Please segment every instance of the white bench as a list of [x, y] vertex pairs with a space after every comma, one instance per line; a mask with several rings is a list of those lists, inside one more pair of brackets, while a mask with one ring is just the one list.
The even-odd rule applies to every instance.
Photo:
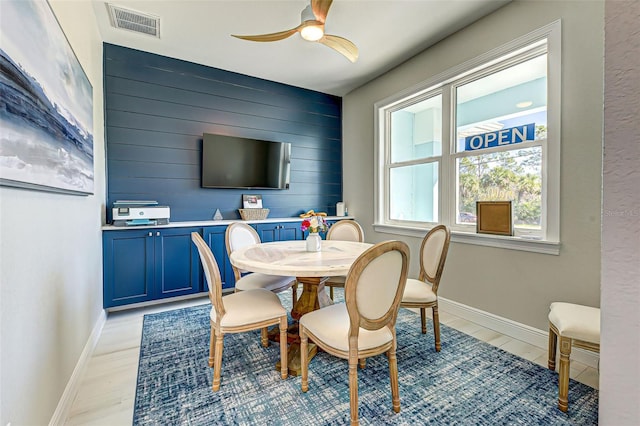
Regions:
[[564, 412], [568, 410], [568, 394], [570, 359], [571, 350], [573, 346], [592, 351], [599, 352], [600, 348], [600, 309], [592, 307], [562, 302], [554, 302], [550, 304], [549, 321], [548, 368], [555, 371], [557, 342], [558, 336], [560, 337], [560, 356], [558, 389], [558, 408]]

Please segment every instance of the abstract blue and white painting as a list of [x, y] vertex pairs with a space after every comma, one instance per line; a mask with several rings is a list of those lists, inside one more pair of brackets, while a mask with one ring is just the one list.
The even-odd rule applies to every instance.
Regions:
[[94, 187], [92, 87], [66, 38], [49, 5], [45, 0], [3, 0], [0, 23], [0, 185], [78, 194], [92, 194]]

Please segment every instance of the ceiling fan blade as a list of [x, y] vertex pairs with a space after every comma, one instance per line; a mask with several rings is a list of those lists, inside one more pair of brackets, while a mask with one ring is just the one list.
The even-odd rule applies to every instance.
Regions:
[[344, 38], [338, 36], [330, 35], [325, 34], [318, 42], [319, 42], [337, 51], [343, 55], [352, 62], [356, 62], [358, 58], [359, 54], [358, 49], [352, 42]]
[[328, 12], [333, 0], [311, 0], [312, 10], [317, 20], [323, 23], [325, 22]]
[[300, 30], [301, 26], [299, 26], [288, 30], [274, 33], [258, 35], [231, 35], [234, 37], [245, 40], [261, 42], [269, 42], [282, 40], [287, 38], [294, 34]]

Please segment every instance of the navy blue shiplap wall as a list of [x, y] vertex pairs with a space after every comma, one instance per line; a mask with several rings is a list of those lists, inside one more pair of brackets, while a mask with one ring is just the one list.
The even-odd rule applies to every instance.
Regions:
[[[338, 97], [110, 44], [104, 44], [105, 110], [107, 173], [107, 220], [111, 221], [111, 208], [114, 200], [157, 200], [160, 204], [171, 206], [171, 221], [210, 220], [218, 207], [226, 220], [240, 218], [237, 209], [242, 208], [242, 194], [262, 194], [264, 207], [271, 209], [268, 217], [291, 217], [310, 209], [335, 214], [335, 204], [342, 199], [342, 99]], [[200, 186], [202, 137], [203, 132], [292, 143], [291, 181], [289, 190], [209, 189]]]

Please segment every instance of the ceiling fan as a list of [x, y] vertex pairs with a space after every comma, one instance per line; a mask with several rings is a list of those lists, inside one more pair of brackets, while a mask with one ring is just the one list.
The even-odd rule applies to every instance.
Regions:
[[308, 41], [318, 42], [339, 52], [352, 62], [356, 62], [358, 58], [358, 49], [355, 44], [345, 38], [333, 35], [325, 34], [324, 30], [325, 22], [328, 12], [333, 0], [311, 0], [309, 5], [304, 8], [301, 14], [301, 24], [294, 28], [280, 32], [258, 35], [231, 35], [234, 37], [246, 40], [262, 42], [269, 42], [283, 40], [298, 32], [300, 32], [302, 38]]

